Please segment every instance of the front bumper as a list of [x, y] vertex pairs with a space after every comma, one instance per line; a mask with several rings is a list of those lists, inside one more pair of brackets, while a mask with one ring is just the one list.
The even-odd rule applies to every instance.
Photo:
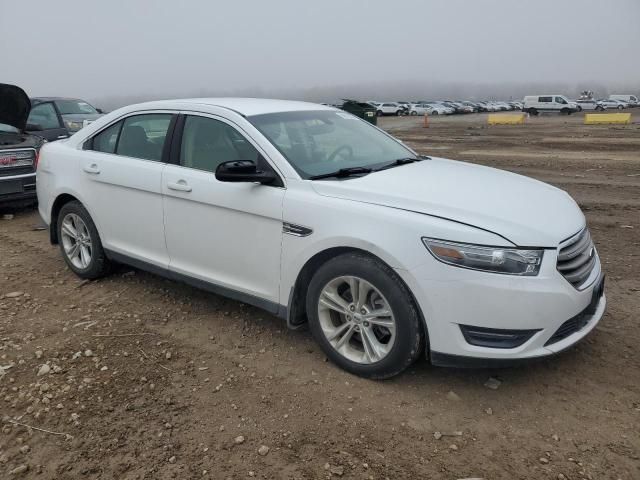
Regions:
[[[592, 279], [586, 288], [577, 291], [556, 269], [557, 251], [547, 250], [545, 254], [539, 275], [535, 277], [521, 277], [466, 270], [431, 261], [411, 271], [397, 270], [411, 289], [422, 311], [427, 328], [432, 362], [439, 365], [501, 366], [553, 355], [570, 347], [582, 339], [592, 331], [603, 316], [606, 305], [606, 298], [603, 294], [594, 300], [594, 292], [603, 277], [599, 259], [592, 273]], [[464, 337], [459, 325], [470, 325], [489, 329], [522, 330], [537, 330], [527, 341], [515, 348], [494, 348], [472, 345]], [[587, 310], [591, 304], [588, 318], [582, 318], [581, 325], [561, 338], [553, 337], [564, 323]]]
[[27, 174], [11, 176], [6, 176], [0, 177], [0, 203], [25, 200], [30, 200], [36, 198], [36, 176], [35, 172], [30, 174]]

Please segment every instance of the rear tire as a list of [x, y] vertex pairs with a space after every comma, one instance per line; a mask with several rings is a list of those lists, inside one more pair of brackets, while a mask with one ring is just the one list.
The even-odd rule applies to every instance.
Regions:
[[[307, 293], [306, 306], [310, 329], [316, 341], [329, 359], [348, 372], [367, 378], [382, 379], [397, 375], [413, 363], [423, 354], [426, 340], [421, 317], [410, 292], [404, 283], [392, 269], [378, 259], [362, 253], [347, 253], [331, 259], [319, 268], [312, 278]], [[351, 295], [352, 286], [356, 293], [355, 297]]]
[[529, 110], [528, 108], [528, 113], [533, 116], [537, 116], [539, 112], [534, 108], [530, 108]]
[[617, 107], [620, 111], [621, 110], [624, 108], [622, 105], [618, 105]]
[[63, 205], [59, 213], [56, 227], [62, 256], [69, 267], [75, 274], [84, 279], [95, 279], [107, 275], [111, 269], [111, 263], [105, 253], [97, 230], [91, 217], [83, 205], [76, 200]]
[[380, 117], [383, 116], [383, 112], [380, 110], [379, 109], [376, 113], [376, 116]]

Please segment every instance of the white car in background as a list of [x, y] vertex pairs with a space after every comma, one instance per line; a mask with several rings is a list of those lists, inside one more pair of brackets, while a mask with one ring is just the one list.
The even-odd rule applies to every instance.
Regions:
[[417, 115], [437, 115], [443, 113], [444, 109], [442, 111], [438, 111], [437, 107], [426, 103], [417, 103], [412, 105], [409, 114], [414, 116]]
[[453, 108], [444, 105], [440, 103], [432, 102], [425, 104], [432, 108], [433, 112], [430, 114], [437, 115], [450, 115], [456, 112]]
[[543, 95], [525, 96], [523, 104], [523, 111], [527, 112], [531, 115], [537, 115], [544, 112], [548, 113], [553, 112], [568, 115], [579, 111], [577, 103], [570, 100], [563, 95], [557, 94], [547, 94]]
[[379, 116], [392, 115], [401, 116], [404, 112], [404, 108], [398, 104], [394, 102], [384, 102], [376, 105], [376, 114]]
[[621, 101], [615, 100], [605, 99], [601, 99], [597, 101], [602, 105], [608, 109], [616, 109], [621, 110], [625, 108], [628, 105]]
[[577, 104], [580, 110], [587, 111], [604, 111], [607, 107], [600, 101], [586, 99], [584, 100], [576, 100], [576, 104]]
[[630, 106], [636, 106], [640, 105], [640, 102], [637, 96], [628, 94], [624, 95], [616, 94], [614, 94], [609, 96], [610, 101], [611, 100], [618, 100], [623, 102], [629, 105]]
[[593, 330], [605, 311], [604, 276], [581, 209], [564, 191], [521, 175], [469, 163], [421, 156], [370, 123], [335, 108], [307, 103], [275, 100], [218, 98], [151, 102], [122, 108], [95, 121], [64, 142], [44, 144], [37, 170], [38, 209], [69, 268], [82, 278], [93, 279], [107, 274], [114, 262], [124, 263], [250, 304], [283, 318], [294, 329], [306, 323], [326, 356], [349, 372], [374, 379], [395, 376], [426, 353], [434, 364], [493, 366], [552, 355], [570, 347]]

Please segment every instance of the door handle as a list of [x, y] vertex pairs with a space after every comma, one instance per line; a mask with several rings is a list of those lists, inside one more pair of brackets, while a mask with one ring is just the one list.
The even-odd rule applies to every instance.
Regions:
[[191, 192], [192, 188], [183, 180], [179, 180], [178, 182], [171, 182], [167, 183], [167, 187], [171, 190], [186, 192]]
[[88, 166], [84, 166], [83, 169], [86, 173], [93, 174], [99, 174], [100, 172], [100, 170], [97, 164], [96, 165], [95, 163]]

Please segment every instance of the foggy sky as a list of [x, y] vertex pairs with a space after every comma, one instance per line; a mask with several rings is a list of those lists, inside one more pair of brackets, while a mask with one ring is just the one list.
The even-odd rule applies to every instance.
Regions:
[[465, 85], [540, 84], [566, 85], [570, 87], [624, 85], [640, 91], [640, 0], [453, 0], [209, 0], [89, 0], [26, 1], [0, 0], [0, 82], [19, 84], [32, 96], [57, 95], [93, 99], [244, 94], [319, 97], [335, 91], [343, 95], [363, 84], [367, 94], [398, 92], [399, 85], [418, 91], [421, 85], [455, 85], [464, 91]]

